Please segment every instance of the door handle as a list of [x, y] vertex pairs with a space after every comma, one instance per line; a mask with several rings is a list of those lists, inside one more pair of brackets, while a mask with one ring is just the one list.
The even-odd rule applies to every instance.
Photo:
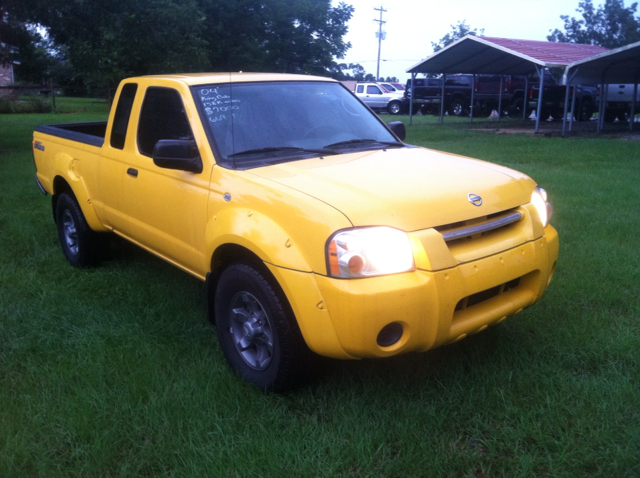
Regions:
[[127, 173], [127, 174], [131, 176], [136, 177], [138, 176], [138, 170], [133, 168], [128, 168]]

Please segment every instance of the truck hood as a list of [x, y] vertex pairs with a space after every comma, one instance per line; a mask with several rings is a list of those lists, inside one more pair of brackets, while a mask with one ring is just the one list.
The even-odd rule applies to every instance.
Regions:
[[[493, 214], [530, 202], [535, 182], [524, 174], [494, 164], [428, 149], [409, 148], [369, 151], [296, 161], [252, 170], [252, 173], [309, 195], [332, 206], [342, 212], [354, 226], [387, 225], [409, 232]], [[476, 207], [468, 199], [469, 192], [481, 196], [482, 204]]]

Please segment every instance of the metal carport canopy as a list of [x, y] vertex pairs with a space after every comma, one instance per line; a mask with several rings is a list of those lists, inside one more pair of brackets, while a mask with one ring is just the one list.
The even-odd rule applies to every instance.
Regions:
[[640, 41], [632, 44], [613, 50], [602, 53], [570, 64], [566, 70], [565, 77], [570, 84], [585, 84], [638, 83], [640, 76]]
[[602, 130], [604, 126], [608, 89], [605, 85], [614, 83], [619, 84], [634, 84], [630, 116], [629, 129], [633, 130], [634, 123], [631, 119], [635, 117], [636, 107], [635, 99], [637, 95], [637, 85], [640, 79], [640, 41], [580, 61], [576, 61], [567, 67], [563, 78], [566, 84], [601, 84], [601, 92], [599, 109], [600, 113], [598, 120], [598, 131]]
[[[555, 67], [565, 67], [577, 61], [608, 51], [603, 47], [592, 45], [498, 38], [467, 35], [418, 63], [406, 71], [414, 78], [416, 73], [448, 74], [461, 73], [471, 74], [526, 75], [537, 72], [540, 74], [544, 68]], [[536, 128], [537, 132], [539, 125], [539, 113]]]

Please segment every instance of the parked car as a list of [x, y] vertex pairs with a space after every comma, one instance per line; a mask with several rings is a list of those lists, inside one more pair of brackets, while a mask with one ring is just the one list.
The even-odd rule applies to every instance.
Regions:
[[404, 91], [399, 89], [396, 87], [391, 83], [383, 82], [378, 83], [378, 84], [384, 87], [389, 93], [398, 95], [398, 96], [402, 97], [404, 93]]
[[[631, 104], [633, 100], [634, 84], [611, 84], [606, 86], [606, 107], [604, 115], [605, 121], [609, 122], [613, 122], [616, 118], [621, 121], [628, 120], [631, 112]], [[636, 94], [636, 113], [640, 113], [640, 87]]]
[[[464, 74], [446, 76], [445, 84], [445, 110], [451, 116], [465, 116], [470, 113], [472, 84], [473, 88], [474, 116], [486, 115], [499, 108], [501, 94], [502, 98], [502, 113], [507, 112], [511, 117], [522, 118], [525, 106], [529, 112], [537, 108], [539, 85], [539, 78], [534, 74], [527, 80], [526, 76], [502, 75], [502, 91], [500, 91], [501, 75], [474, 75]], [[442, 78], [416, 78], [416, 97], [414, 102], [424, 114], [439, 114], [442, 91]], [[541, 116], [545, 119], [552, 115], [557, 118], [561, 117], [564, 111], [566, 86], [558, 84], [547, 70], [545, 74], [545, 83]], [[576, 119], [584, 121], [589, 120], [595, 110], [597, 91], [595, 87], [578, 85], [576, 93]], [[408, 80], [404, 98], [407, 107], [411, 96], [411, 80]], [[570, 101], [574, 87], [570, 87]]]
[[[480, 115], [485, 114], [489, 114], [500, 107], [500, 87], [501, 75], [476, 75], [475, 82], [474, 100], [475, 106], [474, 114]], [[511, 117], [518, 118], [522, 118], [526, 94], [526, 76], [502, 75], [502, 113], [506, 113]]]
[[[541, 111], [541, 119], [547, 119], [550, 115], [556, 118], [562, 118], [564, 111], [567, 86], [558, 84], [549, 71], [545, 71], [544, 83], [543, 100]], [[569, 104], [571, 105], [574, 86], [576, 89], [576, 100], [575, 98], [576, 111], [575, 118], [579, 121], [588, 121], [596, 110], [598, 92], [597, 87], [586, 85], [569, 86]], [[537, 112], [537, 107], [540, 88], [540, 84], [538, 74], [531, 76], [529, 82], [530, 87], [528, 98], [528, 107]]]
[[215, 324], [221, 351], [234, 371], [261, 390], [281, 391], [300, 385], [310, 374], [315, 354], [340, 359], [380, 358], [428, 350], [464, 339], [521, 312], [539, 301], [554, 275], [559, 251], [558, 233], [550, 223], [552, 210], [545, 191], [525, 174], [494, 164], [403, 143], [406, 133], [403, 122], [384, 123], [334, 79], [297, 75], [220, 73], [148, 76], [126, 79], [120, 84], [107, 122], [36, 126], [32, 142], [38, 187], [49, 196], [62, 251], [71, 267], [95, 266], [109, 251], [109, 234], [117, 234], [204, 282], [209, 317]]
[[[445, 84], [444, 107], [445, 111], [451, 116], [461, 116], [468, 115], [470, 110], [472, 81], [473, 75], [454, 75], [446, 77]], [[419, 107], [423, 114], [440, 114], [442, 92], [442, 78], [415, 78], [414, 112]], [[411, 80], [408, 80], [404, 94], [405, 107], [408, 109], [409, 103], [412, 99]]]
[[387, 92], [381, 85], [374, 83], [357, 83], [355, 91], [355, 95], [371, 108], [378, 111], [385, 110], [394, 115], [400, 114], [403, 109], [402, 97], [397, 94]]

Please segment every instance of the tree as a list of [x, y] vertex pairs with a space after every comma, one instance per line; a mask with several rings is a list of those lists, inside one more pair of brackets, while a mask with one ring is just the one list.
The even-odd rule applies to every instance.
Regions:
[[359, 64], [351, 64], [342, 63], [338, 64], [336, 62], [332, 68], [331, 68], [329, 73], [332, 78], [342, 81], [348, 80], [355, 81], [363, 81], [366, 74], [366, 72], [363, 67]]
[[32, 37], [28, 29], [28, 25], [20, 21], [3, 6], [0, 6], [0, 64], [4, 65], [8, 65], [19, 59], [21, 49], [29, 48], [32, 41]]
[[51, 39], [65, 50], [69, 61], [89, 84], [100, 86], [114, 86], [124, 77], [143, 74], [206, 71], [266, 71], [325, 75], [335, 69], [335, 58], [343, 58], [350, 44], [343, 39], [347, 31], [347, 24], [354, 10], [343, 2], [332, 8], [330, 0], [34, 0], [3, 0], [7, 10], [20, 21], [45, 26]]
[[326, 74], [335, 67], [334, 58], [341, 59], [351, 45], [343, 40], [354, 8], [341, 2], [337, 7], [331, 7], [331, 0], [199, 0], [202, 11], [206, 17], [204, 37], [208, 44], [208, 56], [214, 71], [258, 71], [312, 74]]
[[564, 22], [564, 32], [557, 29], [553, 30], [547, 37], [548, 41], [563, 42], [569, 42], [598, 45], [607, 48], [617, 48], [640, 40], [640, 19], [634, 16], [637, 10], [637, 3], [633, 3], [629, 8], [625, 7], [623, 0], [606, 0], [604, 6], [594, 7], [592, 0], [579, 1], [577, 10], [582, 16], [582, 20], [565, 14], [560, 17]]
[[466, 20], [458, 22], [456, 25], [450, 25], [452, 30], [443, 37], [436, 43], [431, 42], [434, 53], [439, 51], [444, 48], [467, 35], [484, 35], [484, 29], [480, 29], [479, 34], [477, 29], [473, 28], [466, 24]]
[[63, 46], [71, 63], [83, 77], [86, 83], [101, 87], [115, 86], [123, 77], [142, 74], [200, 70], [208, 66], [205, 53], [205, 43], [201, 36], [203, 18], [193, 0], [103, 0], [99, 1], [81, 0], [70, 2], [63, 0], [7, 0], [10, 8], [21, 20], [46, 27], [49, 37], [57, 45]]
[[28, 42], [22, 43], [18, 49], [17, 56], [20, 60], [14, 67], [16, 83], [23, 83], [41, 85], [50, 77], [55, 60], [49, 49], [49, 44], [33, 26], [25, 26], [25, 32], [29, 38]]

